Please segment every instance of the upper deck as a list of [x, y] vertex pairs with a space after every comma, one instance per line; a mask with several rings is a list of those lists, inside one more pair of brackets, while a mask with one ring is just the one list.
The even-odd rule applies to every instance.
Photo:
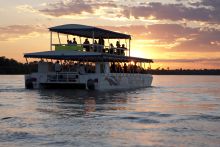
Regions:
[[[150, 59], [148, 59], [133, 57], [130, 56], [130, 52], [131, 36], [126, 34], [121, 33], [90, 26], [75, 24], [65, 24], [67, 25], [62, 25], [49, 28], [50, 32], [50, 51], [33, 53], [28, 53], [24, 54], [24, 58], [43, 58], [52, 59], [69, 60], [73, 60], [80, 61], [83, 59], [84, 61], [99, 62], [103, 61], [108, 62], [112, 62], [116, 61], [121, 62], [128, 62], [132, 61], [143, 62], [149, 62], [147, 63], [154, 62]], [[82, 42], [82, 39], [85, 39], [85, 42]], [[116, 46], [113, 45], [113, 42], [116, 43]], [[73, 37], [73, 41], [71, 40]], [[56, 38], [56, 42], [55, 39], [53, 39]]]
[[[51, 36], [50, 50], [71, 50], [78, 51], [95, 52], [106, 53], [118, 55], [130, 56], [130, 46], [131, 36], [126, 34], [120, 33], [91, 26], [82, 25], [76, 24], [65, 24], [67, 25], [62, 25], [49, 28], [51, 34], [50, 38]], [[65, 42], [61, 39], [60, 35], [66, 35], [66, 37]], [[54, 38], [54, 33], [58, 33], [55, 37], [55, 38], [59, 38], [58, 39], [55, 44], [53, 37]], [[114, 41], [117, 40], [117, 42], [116, 46], [114, 46], [112, 41]], [[122, 42], [123, 39], [124, 43], [120, 45], [120, 41]], [[81, 39], [85, 39], [84, 43]], [[77, 44], [76, 39], [78, 39], [78, 43]], [[72, 37], [74, 37], [73, 40], [72, 39], [71, 41]]]

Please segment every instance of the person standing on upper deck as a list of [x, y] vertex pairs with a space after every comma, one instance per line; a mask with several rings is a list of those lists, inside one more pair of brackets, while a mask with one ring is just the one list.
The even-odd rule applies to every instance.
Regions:
[[83, 46], [86, 50], [88, 53], [90, 50], [90, 43], [88, 39], [85, 39], [84, 44], [83, 42]]
[[74, 45], [77, 45], [76, 39], [74, 37], [73, 40], [72, 44]]
[[93, 48], [94, 52], [97, 52], [98, 48], [97, 41], [95, 40], [93, 45], [94, 49]]
[[125, 54], [125, 50], [127, 50], [127, 47], [126, 49], [125, 44], [122, 44], [122, 45], [121, 49], [122, 47], [121, 54], [122, 55], [124, 56]]
[[98, 48], [99, 51], [97, 52], [102, 52], [104, 49], [104, 39], [101, 37], [100, 37], [98, 42], [99, 46], [99, 50]]
[[98, 44], [105, 46], [104, 45], [104, 39], [101, 37], [100, 36]]
[[118, 40], [116, 43], [116, 47], [119, 48], [120, 48], [120, 42]]

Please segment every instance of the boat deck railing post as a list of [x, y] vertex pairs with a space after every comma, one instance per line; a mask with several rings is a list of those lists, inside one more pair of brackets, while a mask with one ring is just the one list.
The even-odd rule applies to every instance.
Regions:
[[67, 71], [66, 75], [67, 79], [66, 78], [66, 82], [69, 82], [69, 73]]

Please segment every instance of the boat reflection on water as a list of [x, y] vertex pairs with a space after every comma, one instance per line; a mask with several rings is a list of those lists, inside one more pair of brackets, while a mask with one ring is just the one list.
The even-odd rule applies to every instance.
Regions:
[[[66, 90], [62, 89], [62, 90], [43, 89], [39, 91], [41, 101], [38, 107], [38, 111], [50, 113], [54, 113], [56, 115], [61, 115], [65, 117], [65, 115], [69, 117], [71, 116], [76, 117], [85, 116], [89, 116], [91, 112], [94, 116], [94, 112], [98, 113], [99, 112], [104, 111], [121, 110], [125, 110], [128, 96], [126, 96], [128, 92], [124, 91], [124, 92], [115, 91], [103, 92], [97, 91], [75, 90]], [[46, 102], [46, 109], [42, 103], [44, 104], [45, 101]], [[48, 105], [51, 107], [47, 107]]]

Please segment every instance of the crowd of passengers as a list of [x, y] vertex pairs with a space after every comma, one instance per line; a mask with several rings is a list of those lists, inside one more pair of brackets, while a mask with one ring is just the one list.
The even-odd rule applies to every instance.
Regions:
[[[76, 62], [66, 62], [66, 61], [61, 64], [60, 64], [58, 60], [55, 64], [55, 71], [58, 72], [76, 72], [80, 74], [91, 73], [95, 73], [95, 65], [90, 63], [82, 64], [84, 63]], [[112, 62], [110, 66], [110, 73], [145, 73], [147, 72], [143, 67], [135, 65], [137, 64], [132, 65], [132, 64], [127, 65], [126, 63], [122, 64], [123, 63], [118, 63]], [[103, 71], [104, 73], [104, 68]]]
[[[127, 49], [123, 43], [122, 46], [118, 40], [116, 43], [116, 47], [111, 43], [109, 47], [110, 48], [104, 48], [104, 40], [103, 38], [99, 38], [97, 43], [97, 40], [94, 40], [94, 44], [90, 44], [89, 40], [86, 38], [83, 44], [83, 48], [85, 48], [85, 51], [88, 52], [92, 51], [93, 50], [95, 52], [100, 52], [114, 54], [121, 55], [125, 55], [125, 50], [127, 50]], [[73, 38], [73, 41], [69, 40], [67, 40], [67, 45], [77, 45], [77, 42], [75, 38]]]

